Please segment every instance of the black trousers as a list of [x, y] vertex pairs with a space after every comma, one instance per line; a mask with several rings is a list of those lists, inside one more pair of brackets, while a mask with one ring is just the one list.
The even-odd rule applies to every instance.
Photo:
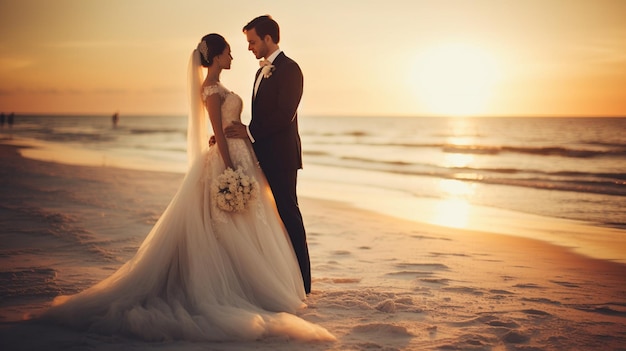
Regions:
[[289, 235], [293, 247], [299, 264], [303, 279], [304, 287], [307, 294], [311, 292], [311, 278], [310, 261], [305, 230], [301, 213], [299, 208], [296, 191], [297, 177], [298, 169], [290, 170], [274, 170], [268, 171], [264, 169], [265, 174], [274, 196], [279, 214]]

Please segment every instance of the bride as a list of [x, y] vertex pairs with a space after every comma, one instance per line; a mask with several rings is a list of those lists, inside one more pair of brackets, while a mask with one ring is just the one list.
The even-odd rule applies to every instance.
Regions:
[[[57, 297], [43, 318], [87, 330], [102, 333], [119, 333], [154, 341], [176, 339], [197, 341], [251, 340], [272, 336], [281, 336], [304, 341], [336, 339], [326, 329], [297, 317], [294, 313], [307, 306], [303, 303], [305, 295], [300, 271], [287, 234], [280, 219], [268, 184], [258, 164], [250, 142], [244, 139], [226, 139], [222, 130], [225, 125], [241, 119], [242, 99], [222, 85], [219, 80], [221, 70], [230, 69], [232, 58], [229, 44], [219, 34], [210, 34], [203, 37], [190, 59], [189, 72], [191, 107], [188, 128], [188, 149], [189, 169], [177, 193], [139, 248], [135, 256], [111, 276], [77, 295]], [[215, 182], [228, 166], [232, 169], [240, 168], [248, 176], [257, 182], [257, 194], [244, 211], [224, 211], [216, 199], [219, 194]], [[208, 147], [207, 120], [203, 109], [207, 110], [217, 146]], [[209, 68], [203, 81], [203, 67]]]

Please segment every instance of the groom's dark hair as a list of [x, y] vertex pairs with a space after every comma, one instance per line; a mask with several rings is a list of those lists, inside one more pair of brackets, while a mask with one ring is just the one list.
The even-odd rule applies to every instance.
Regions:
[[251, 21], [245, 26], [243, 28], [244, 33], [249, 30], [255, 29], [258, 35], [262, 40], [266, 35], [270, 35], [274, 43], [278, 44], [280, 39], [280, 32], [278, 23], [269, 15], [264, 15], [256, 18]]

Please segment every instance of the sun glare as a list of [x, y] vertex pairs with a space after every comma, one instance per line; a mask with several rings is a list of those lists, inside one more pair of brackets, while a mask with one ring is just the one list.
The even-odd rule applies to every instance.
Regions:
[[496, 82], [498, 78], [498, 72], [497, 63], [491, 55], [477, 47], [465, 44], [444, 44], [423, 52], [416, 58], [414, 74], [410, 77], [420, 103], [434, 115], [463, 116], [477, 115], [485, 113]]
[[472, 196], [474, 192], [473, 186], [463, 181], [448, 179], [442, 179], [439, 183], [440, 189], [447, 195], [446, 198], [438, 202], [435, 206], [435, 211], [431, 222], [438, 225], [447, 226], [457, 228], [467, 228], [470, 218], [471, 205], [465, 198]]

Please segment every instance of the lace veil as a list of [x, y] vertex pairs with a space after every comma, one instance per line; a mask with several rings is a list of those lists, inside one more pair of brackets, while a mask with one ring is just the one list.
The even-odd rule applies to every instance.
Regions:
[[208, 122], [204, 112], [204, 106], [201, 97], [201, 88], [203, 77], [203, 69], [200, 62], [200, 52], [196, 48], [191, 55], [188, 67], [188, 92], [190, 104], [188, 119], [187, 142], [187, 149], [188, 165], [190, 168], [195, 159], [200, 155], [202, 151], [208, 144]]

